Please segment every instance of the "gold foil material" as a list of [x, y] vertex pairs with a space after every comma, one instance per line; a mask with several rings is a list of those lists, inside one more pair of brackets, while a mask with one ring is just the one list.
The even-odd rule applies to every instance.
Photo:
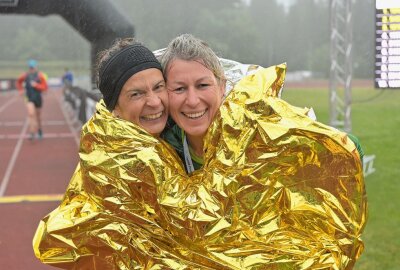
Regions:
[[97, 112], [83, 128], [80, 151], [80, 162], [60, 206], [41, 221], [33, 241], [35, 254], [44, 263], [67, 269], [309, 269], [351, 269], [363, 250], [363, 244], [360, 237], [366, 222], [366, 198], [361, 163], [355, 146], [344, 133], [306, 117], [306, 110], [292, 106], [278, 97], [283, 85], [286, 65], [279, 65], [259, 70], [239, 81], [225, 100], [207, 135], [204, 167], [188, 176], [173, 149], [165, 142], [151, 136], [131, 123], [112, 117], [101, 101], [97, 106]]

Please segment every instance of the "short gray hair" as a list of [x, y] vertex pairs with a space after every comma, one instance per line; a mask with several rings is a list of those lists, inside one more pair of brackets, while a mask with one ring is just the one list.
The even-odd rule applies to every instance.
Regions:
[[220, 84], [225, 82], [226, 80], [223, 67], [221, 65], [218, 57], [214, 51], [208, 46], [208, 44], [190, 34], [182, 34], [171, 41], [161, 57], [160, 61], [162, 66], [165, 78], [167, 79], [167, 74], [168, 68], [170, 64], [173, 60], [178, 59], [189, 61], [201, 61], [203, 65], [213, 73], [217, 80]]

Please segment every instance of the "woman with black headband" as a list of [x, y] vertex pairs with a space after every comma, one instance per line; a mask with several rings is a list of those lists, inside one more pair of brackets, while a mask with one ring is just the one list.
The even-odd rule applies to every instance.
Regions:
[[[68, 187], [61, 205], [42, 220], [35, 235], [34, 242], [35, 255], [43, 262], [58, 267], [69, 269], [137, 269], [133, 264], [142, 265], [156, 263], [152, 260], [142, 261], [147, 255], [155, 254], [162, 259], [170, 260], [177, 255], [172, 252], [161, 257], [159, 250], [149, 251], [147, 246], [136, 242], [135, 234], [142, 234], [142, 230], [150, 223], [153, 227], [146, 238], [151, 242], [163, 235], [164, 240], [159, 243], [167, 246], [171, 240], [165, 231], [154, 225], [158, 223], [154, 214], [157, 207], [154, 201], [157, 193], [155, 184], [172, 175], [184, 175], [185, 173], [174, 150], [158, 136], [165, 127], [168, 116], [168, 96], [159, 61], [149, 49], [131, 39], [127, 38], [116, 42], [108, 49], [99, 54], [97, 68], [98, 86], [104, 98], [97, 104], [95, 113], [82, 128], [79, 153], [80, 161]], [[132, 247], [121, 248], [125, 255], [121, 258], [114, 250], [114, 244], [119, 242], [131, 243]], [[132, 265], [124, 267], [125, 262]]]
[[[125, 39], [116, 42], [111, 48], [100, 53], [98, 63], [98, 82], [99, 90], [103, 93], [103, 98], [106, 108], [118, 118], [129, 121], [141, 127], [153, 135], [159, 135], [164, 128], [168, 117], [168, 97], [160, 64], [151, 51], [142, 45], [133, 41], [133, 39]], [[98, 108], [98, 114], [104, 108], [101, 102]]]

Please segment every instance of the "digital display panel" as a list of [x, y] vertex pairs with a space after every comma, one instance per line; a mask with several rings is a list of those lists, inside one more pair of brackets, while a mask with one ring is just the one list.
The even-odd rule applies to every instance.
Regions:
[[375, 88], [400, 88], [400, 0], [376, 0], [376, 46], [375, 69]]
[[0, 0], [0, 6], [10, 7], [14, 7], [18, 5], [18, 0]]

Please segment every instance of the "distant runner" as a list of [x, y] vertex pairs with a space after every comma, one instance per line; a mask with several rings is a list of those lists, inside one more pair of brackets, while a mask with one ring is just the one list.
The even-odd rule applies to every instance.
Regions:
[[71, 86], [73, 85], [73, 81], [74, 77], [72, 72], [67, 68], [65, 68], [65, 72], [62, 77], [62, 82], [65, 88], [66, 87]]
[[37, 69], [37, 60], [29, 59], [28, 64], [29, 70], [23, 74], [17, 79], [16, 86], [22, 96], [25, 86], [25, 95], [27, 103], [28, 116], [29, 124], [29, 130], [30, 134], [29, 139], [32, 140], [35, 138], [35, 134], [37, 134], [39, 139], [43, 138], [43, 133], [41, 123], [42, 94], [42, 92], [48, 90], [47, 80], [44, 74]]

